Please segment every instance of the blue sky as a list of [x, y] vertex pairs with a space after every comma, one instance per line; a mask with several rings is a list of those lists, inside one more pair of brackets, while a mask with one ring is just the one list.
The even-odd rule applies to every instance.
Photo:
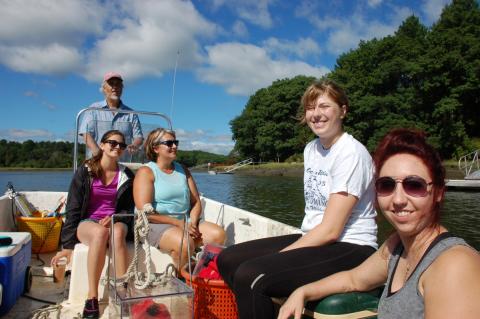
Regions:
[[[229, 122], [241, 113], [251, 95], [261, 88], [269, 86], [275, 79], [290, 78], [300, 74], [319, 77], [334, 69], [336, 59], [340, 54], [357, 47], [359, 41], [380, 38], [393, 33], [405, 18], [414, 14], [428, 27], [436, 21], [448, 0], [330, 0], [316, 1], [264, 0], [203, 0], [191, 1], [169, 0], [69, 0], [65, 1], [43, 0], [0, 0], [0, 120], [0, 139], [23, 141], [28, 139], [39, 140], [72, 140], [75, 117], [79, 110], [104, 97], [99, 91], [103, 73], [113, 70], [123, 74], [125, 87], [122, 101], [137, 110], [161, 112], [171, 116], [183, 150], [197, 149], [226, 155], [233, 147]], [[178, 59], [175, 91], [172, 102], [174, 71]]]

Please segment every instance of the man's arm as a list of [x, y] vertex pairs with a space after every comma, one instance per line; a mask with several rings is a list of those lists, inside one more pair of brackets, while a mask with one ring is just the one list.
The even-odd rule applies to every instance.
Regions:
[[133, 117], [132, 123], [133, 135], [133, 140], [132, 144], [128, 145], [128, 150], [130, 154], [137, 152], [139, 148], [141, 148], [143, 141], [143, 135], [140, 122], [138, 116], [135, 114]]
[[92, 155], [96, 155], [100, 149], [99, 148], [99, 147], [95, 141], [89, 133], [85, 133], [83, 134], [85, 142], [88, 148], [92, 153]]

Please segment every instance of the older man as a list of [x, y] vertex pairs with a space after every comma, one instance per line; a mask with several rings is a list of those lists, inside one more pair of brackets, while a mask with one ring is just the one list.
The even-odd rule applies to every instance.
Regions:
[[101, 109], [110, 110], [110, 111], [87, 111], [80, 125], [79, 133], [84, 136], [84, 139], [87, 146], [87, 158], [96, 154], [99, 150], [99, 143], [104, 133], [110, 130], [115, 129], [121, 131], [125, 136], [125, 140], [128, 145], [127, 151], [122, 158], [123, 161], [128, 160], [128, 156], [136, 152], [141, 145], [143, 140], [143, 136], [139, 119], [136, 114], [126, 113], [121, 113], [122, 110], [133, 110], [121, 102], [121, 97], [123, 90], [123, 78], [118, 72], [109, 72], [104, 75], [101, 90], [105, 96], [105, 100], [93, 103], [90, 107]]

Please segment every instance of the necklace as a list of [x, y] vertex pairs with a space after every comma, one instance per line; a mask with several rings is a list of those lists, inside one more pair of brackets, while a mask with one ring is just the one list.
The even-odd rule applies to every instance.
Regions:
[[[406, 282], [410, 274], [410, 270], [414, 270], [419, 261], [425, 253], [425, 252], [428, 248], [433, 240], [429, 239], [424, 242], [416, 251], [417, 252], [410, 252], [411, 256], [412, 254], [411, 262], [409, 262], [407, 257], [405, 257], [405, 264], [404, 283]], [[433, 237], [434, 238], [437, 236]]]
[[404, 276], [404, 282], [405, 284], [407, 280], [410, 272], [410, 266], [407, 262], [406, 267], [406, 268]]

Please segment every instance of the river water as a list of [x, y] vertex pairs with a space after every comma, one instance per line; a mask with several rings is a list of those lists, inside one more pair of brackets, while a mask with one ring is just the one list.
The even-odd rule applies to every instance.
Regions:
[[[268, 217], [294, 226], [299, 227], [302, 221], [304, 204], [303, 197], [303, 184], [302, 177], [271, 176], [250, 176], [231, 174], [210, 175], [206, 173], [192, 173], [195, 179], [200, 192], [206, 197]], [[478, 229], [480, 222], [480, 192], [447, 192], [442, 214], [442, 223], [452, 232], [462, 237], [478, 250], [480, 250], [480, 233]], [[9, 171], [0, 173], [0, 190], [5, 187], [8, 181], [12, 182], [16, 190], [23, 190], [68, 191], [72, 171]], [[381, 214], [379, 214], [379, 240], [381, 243], [392, 230]]]

